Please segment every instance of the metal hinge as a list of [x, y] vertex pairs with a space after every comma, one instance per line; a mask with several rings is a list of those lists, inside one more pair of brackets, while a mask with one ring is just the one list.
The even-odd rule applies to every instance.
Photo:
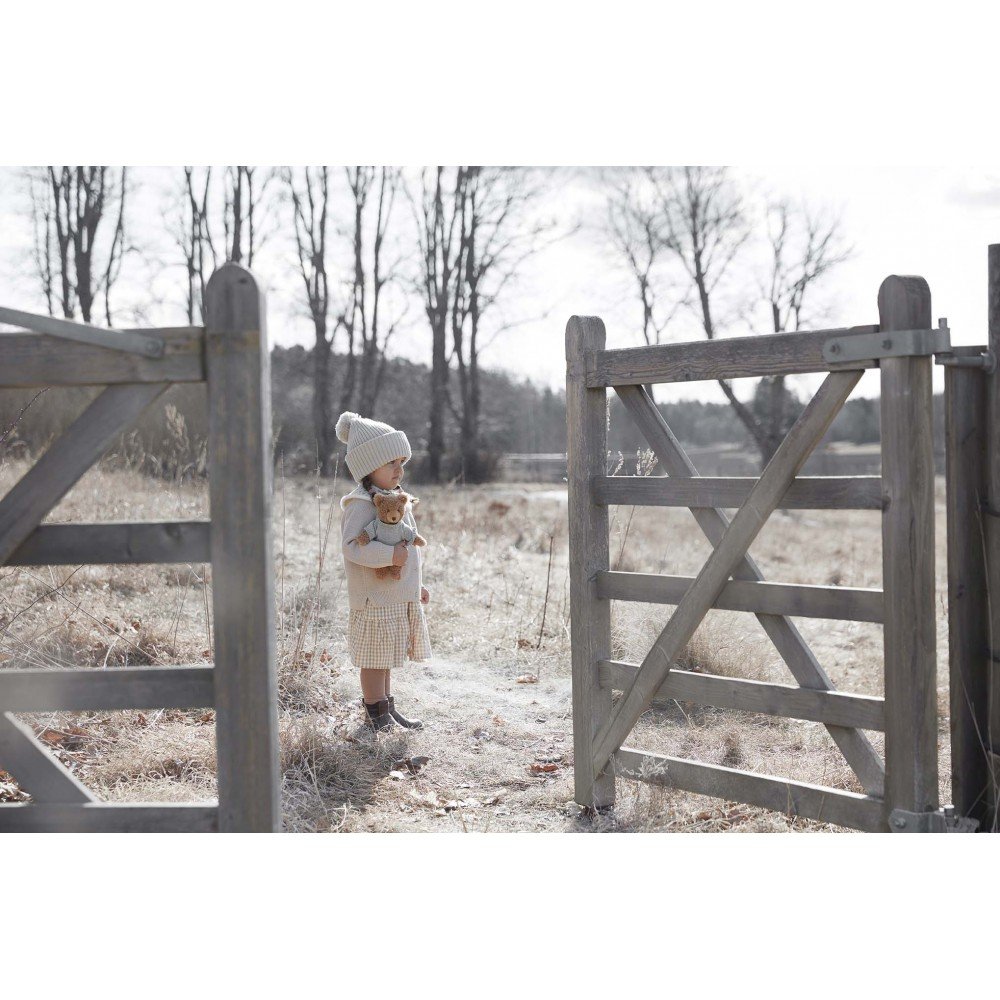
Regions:
[[824, 343], [822, 354], [825, 360], [831, 363], [849, 362], [900, 356], [922, 356], [950, 352], [950, 330], [945, 319], [941, 319], [937, 329], [918, 329], [859, 334], [831, 338]]
[[892, 810], [889, 817], [889, 824], [891, 832], [940, 833], [972, 833], [978, 828], [978, 820], [956, 815], [954, 807], [949, 804], [938, 810], [927, 812], [915, 812], [899, 809]]

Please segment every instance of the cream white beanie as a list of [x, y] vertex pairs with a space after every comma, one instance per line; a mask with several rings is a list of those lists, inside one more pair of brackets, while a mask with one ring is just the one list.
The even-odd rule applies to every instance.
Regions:
[[403, 457], [409, 459], [412, 454], [406, 434], [387, 424], [363, 417], [350, 411], [346, 411], [340, 415], [336, 425], [336, 434], [339, 440], [347, 444], [346, 462], [353, 478], [359, 483], [373, 471], [397, 458]]

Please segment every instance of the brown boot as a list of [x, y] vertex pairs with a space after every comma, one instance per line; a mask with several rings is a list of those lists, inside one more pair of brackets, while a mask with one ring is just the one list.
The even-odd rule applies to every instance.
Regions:
[[393, 719], [390, 713], [390, 701], [385, 698], [375, 703], [363, 702], [366, 712], [366, 722], [376, 733], [392, 727]]
[[394, 699], [391, 695], [387, 697], [388, 705], [388, 711], [391, 717], [401, 726], [408, 729], [422, 729], [423, 725], [422, 721], [418, 719], [408, 719], [403, 716], [395, 709]]

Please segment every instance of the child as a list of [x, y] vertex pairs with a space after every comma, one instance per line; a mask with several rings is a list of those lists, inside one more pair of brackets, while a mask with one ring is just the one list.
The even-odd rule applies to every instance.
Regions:
[[[348, 643], [351, 660], [359, 670], [367, 723], [377, 732], [393, 727], [393, 723], [412, 729], [423, 729], [421, 720], [407, 718], [397, 711], [390, 690], [390, 670], [403, 666], [407, 658], [420, 662], [432, 656], [422, 605], [429, 602], [429, 593], [421, 581], [422, 549], [402, 543], [392, 546], [374, 539], [364, 546], [357, 542], [358, 535], [377, 515], [372, 493], [378, 491], [398, 491], [404, 464], [412, 455], [406, 435], [388, 425], [345, 411], [337, 421], [336, 436], [347, 444], [346, 463], [358, 486], [342, 498], [342, 544], [350, 605]], [[377, 577], [374, 569], [392, 565], [403, 567], [398, 580]], [[404, 522], [416, 529], [411, 503], [404, 514]]]

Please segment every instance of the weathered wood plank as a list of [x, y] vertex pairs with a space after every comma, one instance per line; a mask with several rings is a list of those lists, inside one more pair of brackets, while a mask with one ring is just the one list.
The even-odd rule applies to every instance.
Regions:
[[178, 833], [188, 832], [199, 833], [218, 832], [218, 807], [213, 803], [118, 804], [114, 803], [94, 802], [80, 805], [7, 803], [0, 805], [0, 832], [39, 833], [107, 833], [130, 832]]
[[571, 616], [571, 646], [575, 765], [575, 800], [582, 805], [604, 808], [614, 803], [614, 777], [609, 771], [599, 775], [591, 768], [594, 736], [610, 715], [612, 694], [599, 686], [597, 661], [610, 657], [610, 603], [596, 592], [595, 574], [609, 566], [608, 509], [591, 501], [590, 482], [594, 476], [606, 473], [607, 437], [606, 413], [607, 395], [604, 389], [587, 389], [584, 383], [584, 359], [588, 351], [602, 348], [606, 338], [604, 323], [597, 317], [571, 317], [565, 331], [567, 367], [566, 386], [568, 510]]
[[226, 264], [212, 275], [205, 294], [207, 374], [209, 399], [209, 458], [219, 801], [219, 824], [222, 831], [277, 831], [281, 826], [277, 729], [277, 694], [271, 530], [272, 478], [270, 380], [264, 296], [251, 272], [238, 265]]
[[178, 522], [164, 522], [43, 524], [37, 527], [7, 560], [7, 565], [33, 566], [48, 565], [173, 563], [201, 563], [210, 561], [210, 521], [182, 521]]
[[[760, 713], [775, 716], [876, 731], [884, 730], [883, 699], [867, 696], [803, 688], [672, 669], [655, 694], [651, 705], [659, 707], [670, 702], [682, 700], [721, 708]], [[620, 661], [604, 660], [599, 663], [601, 686], [623, 691], [632, 683], [639, 665]]]
[[212, 708], [215, 701], [212, 666], [189, 666], [158, 666], [100, 669], [94, 668], [24, 669], [0, 671], [0, 710], [20, 712], [59, 711], [87, 711], [166, 708]]
[[[987, 377], [987, 432], [986, 455], [987, 496], [985, 509], [987, 586], [989, 597], [989, 623], [988, 726], [990, 749], [993, 754], [1000, 754], [1000, 368]], [[1000, 244], [991, 244], [988, 249], [988, 343], [994, 357], [1000, 360]], [[994, 780], [991, 790], [993, 804], [991, 821], [981, 828], [995, 831], [1000, 830], [1000, 789]]]
[[[883, 621], [882, 591], [875, 589], [785, 584], [767, 582], [735, 581], [726, 584], [713, 603], [712, 608], [756, 613], [879, 623]], [[610, 600], [622, 600], [676, 605], [681, 601], [696, 578], [613, 571], [598, 572], [596, 579], [598, 596]]]
[[[882, 478], [887, 505], [883, 513], [882, 538], [884, 606], [886, 803], [889, 810], [933, 811], [938, 808], [933, 436], [932, 431], [932, 357], [894, 357], [881, 360]], [[881, 330], [888, 331], [931, 327], [931, 296], [925, 279], [915, 276], [890, 276], [881, 284], [878, 297]]]
[[20, 333], [0, 333], [0, 388], [28, 388], [52, 385], [60, 386], [110, 385], [127, 383], [202, 382], [205, 377], [203, 350], [204, 332], [202, 328], [172, 328], [166, 329], [128, 331], [154, 335], [164, 340], [164, 355], [159, 359], [86, 344], [75, 343], [42, 334]]
[[0, 711], [0, 768], [13, 775], [22, 789], [30, 793], [35, 802], [64, 803], [83, 803], [93, 801], [93, 797], [82, 783], [56, 758], [37, 742], [31, 727], [17, 719], [8, 711]]
[[[601, 504], [703, 508], [736, 508], [742, 506], [757, 480], [753, 477], [681, 477], [607, 476], [599, 475], [594, 478], [592, 485], [593, 502]], [[780, 509], [856, 509], [879, 510], [883, 503], [880, 477], [857, 476], [853, 477], [798, 477], [778, 504]]]
[[763, 472], [746, 503], [736, 514], [725, 534], [705, 564], [644, 660], [635, 681], [613, 709], [611, 717], [598, 733], [595, 743], [595, 772], [603, 768], [615, 750], [619, 748], [665, 678], [673, 661], [690, 639], [733, 571], [739, 564], [779, 500], [831, 423], [862, 375], [860, 371], [830, 373], [797, 420]]
[[0, 502], [0, 566], [25, 541], [39, 523], [111, 444], [168, 386], [162, 384], [110, 386], [99, 395], [50, 447]]
[[823, 358], [823, 346], [831, 337], [877, 332], [877, 326], [857, 327], [750, 337], [738, 337], [612, 350], [595, 349], [586, 358], [586, 383], [589, 388], [671, 382], [678, 382], [874, 368], [878, 362], [871, 360], [832, 364]]
[[165, 344], [163, 339], [156, 336], [154, 331], [118, 330], [61, 318], [30, 313], [0, 306], [0, 323], [13, 325], [35, 333], [50, 335], [56, 338], [156, 358], [163, 357]]
[[[623, 386], [615, 390], [669, 476], [697, 477], [697, 470], [647, 394], [637, 387]], [[797, 682], [805, 688], [832, 690], [834, 685], [792, 621], [782, 616], [757, 614], [757, 618]], [[869, 795], [881, 796], [884, 785], [884, 769], [881, 758], [865, 734], [856, 730], [828, 725], [828, 731]], [[694, 508], [691, 512], [702, 531], [713, 545], [718, 545], [730, 523], [729, 517], [722, 510], [711, 508]], [[748, 553], [732, 572], [735, 579], [763, 581], [765, 576]]]
[[989, 829], [989, 795], [990, 773], [987, 753], [988, 725], [989, 635], [985, 553], [986, 453], [986, 376], [980, 369], [945, 368], [944, 395], [945, 420], [950, 699], [952, 803], [959, 814], [979, 821], [980, 829]]
[[868, 832], [884, 832], [888, 830], [884, 801], [875, 797], [713, 765], [623, 748], [615, 753], [613, 761], [617, 775], [662, 786], [762, 807], [790, 816], [807, 818]]

